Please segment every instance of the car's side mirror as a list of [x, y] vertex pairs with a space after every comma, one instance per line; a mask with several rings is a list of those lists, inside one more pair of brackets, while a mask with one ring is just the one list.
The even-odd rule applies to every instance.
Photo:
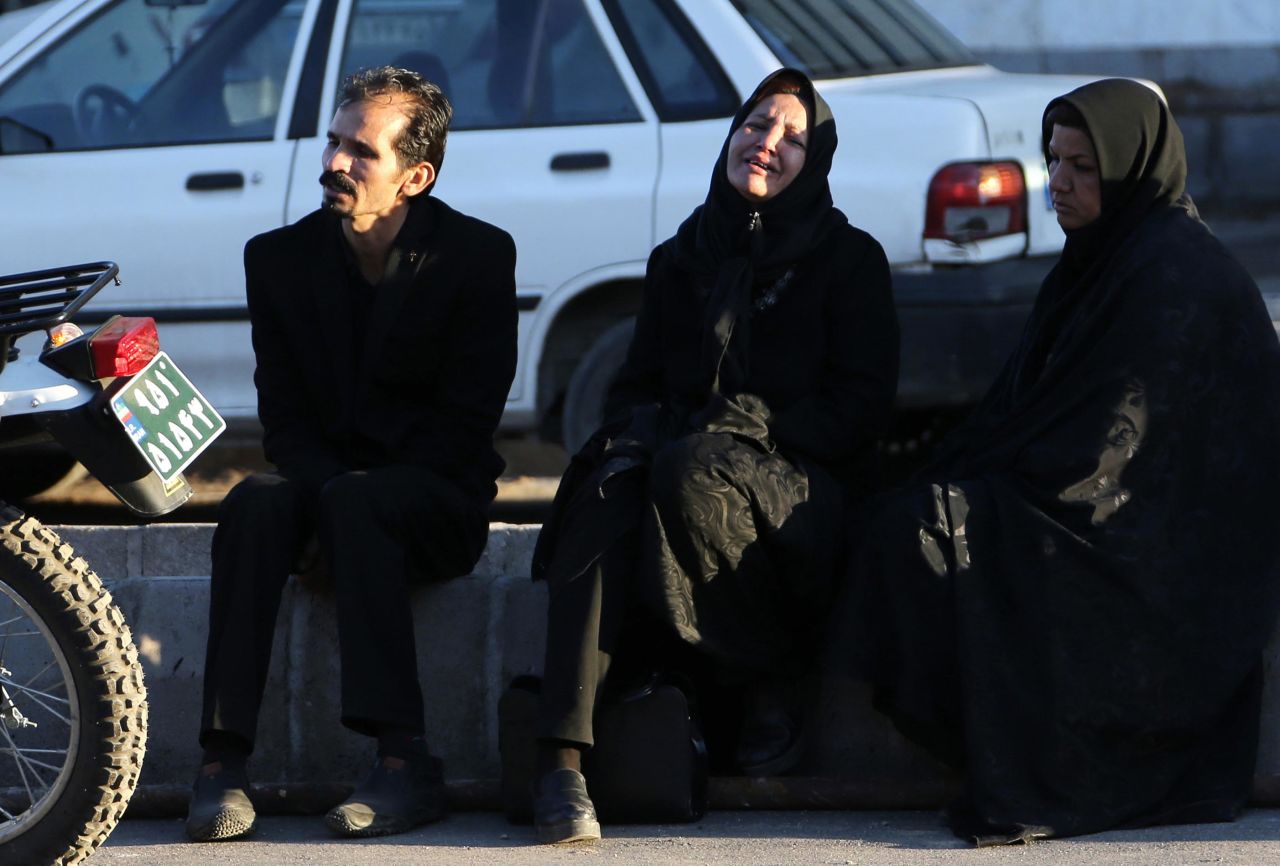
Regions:
[[0, 154], [9, 154], [43, 152], [50, 152], [55, 148], [52, 136], [13, 118], [4, 116], [0, 118]]

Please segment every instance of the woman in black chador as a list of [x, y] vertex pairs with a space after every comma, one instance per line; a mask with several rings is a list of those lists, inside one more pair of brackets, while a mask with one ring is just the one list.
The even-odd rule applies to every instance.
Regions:
[[1230, 820], [1249, 797], [1257, 742], [1263, 649], [1277, 616], [1280, 564], [1277, 431], [1280, 427], [1280, 347], [1257, 286], [1198, 218], [1184, 188], [1186, 169], [1182, 138], [1167, 107], [1153, 91], [1134, 81], [1105, 79], [1051, 101], [1044, 116], [1043, 137], [1054, 207], [1068, 238], [1060, 260], [1044, 282], [1018, 348], [970, 421], [951, 439], [916, 491], [880, 501], [853, 566], [841, 659], [872, 680], [879, 702], [903, 730], [961, 769], [964, 793], [949, 813], [954, 832], [983, 844], [1086, 833], [1116, 826]]
[[839, 551], [842, 502], [866, 484], [869, 458], [887, 419], [896, 386], [898, 341], [887, 263], [880, 245], [833, 207], [827, 178], [837, 140], [830, 109], [803, 74], [783, 69], [765, 79], [736, 115], [714, 168], [708, 198], [650, 258], [633, 343], [605, 406], [605, 424], [573, 460], [538, 544], [533, 574], [550, 582], [548, 641], [540, 719], [540, 764], [534, 815], [540, 840], [550, 842], [599, 837], [598, 825], [579, 770], [580, 753], [592, 744], [592, 710], [614, 654], [650, 653], [653, 627], [692, 646], [726, 676], [753, 684], [736, 757], [749, 773], [779, 772], [798, 759], [799, 734], [778, 686], [802, 671], [815, 649], [810, 637], [824, 619]]

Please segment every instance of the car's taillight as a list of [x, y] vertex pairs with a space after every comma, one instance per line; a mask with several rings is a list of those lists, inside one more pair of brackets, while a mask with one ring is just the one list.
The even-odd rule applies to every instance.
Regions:
[[945, 166], [936, 173], [929, 185], [924, 235], [925, 239], [942, 239], [961, 243], [1019, 233], [1026, 231], [1026, 189], [1021, 165], [1016, 162], [993, 162], [989, 163], [956, 163]]
[[154, 319], [150, 317], [119, 317], [105, 324], [89, 340], [95, 378], [105, 378], [132, 375], [142, 370], [159, 351], [159, 339]]

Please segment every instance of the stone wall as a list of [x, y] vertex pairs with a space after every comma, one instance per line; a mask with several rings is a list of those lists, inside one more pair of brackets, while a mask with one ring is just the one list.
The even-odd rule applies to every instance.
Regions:
[[[499, 767], [497, 703], [511, 677], [540, 672], [544, 646], [545, 586], [529, 582], [529, 563], [539, 526], [492, 525], [487, 550], [471, 576], [421, 589], [413, 596], [419, 665], [427, 706], [428, 736], [433, 750], [444, 758], [456, 805], [497, 809]], [[209, 590], [210, 525], [159, 524], [145, 527], [54, 527], [105, 580], [132, 627], [145, 672], [150, 708], [148, 752], [132, 814], [182, 815], [199, 754], [197, 743]], [[262, 808], [272, 811], [315, 811], [342, 799], [349, 784], [363, 775], [371, 756], [371, 742], [341, 728], [333, 601], [290, 584], [284, 596], [253, 766]], [[717, 778], [711, 793], [716, 808], [923, 808], [944, 802], [955, 780], [924, 752], [902, 738], [885, 718], [873, 710], [866, 688], [847, 680], [813, 681], [808, 753], [793, 778], [750, 781]], [[1263, 731], [1254, 792], [1257, 803], [1280, 803], [1280, 640], [1268, 651]]]

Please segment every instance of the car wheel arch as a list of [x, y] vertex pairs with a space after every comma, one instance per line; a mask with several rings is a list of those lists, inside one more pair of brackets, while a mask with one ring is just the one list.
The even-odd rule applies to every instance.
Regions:
[[530, 342], [530, 370], [536, 377], [536, 410], [537, 426], [543, 438], [560, 441], [560, 416], [569, 384], [582, 360], [605, 332], [619, 323], [633, 318], [639, 309], [643, 286], [642, 269], [608, 274], [597, 280], [583, 282], [569, 291], [556, 292], [557, 304], [542, 317], [544, 324]]

